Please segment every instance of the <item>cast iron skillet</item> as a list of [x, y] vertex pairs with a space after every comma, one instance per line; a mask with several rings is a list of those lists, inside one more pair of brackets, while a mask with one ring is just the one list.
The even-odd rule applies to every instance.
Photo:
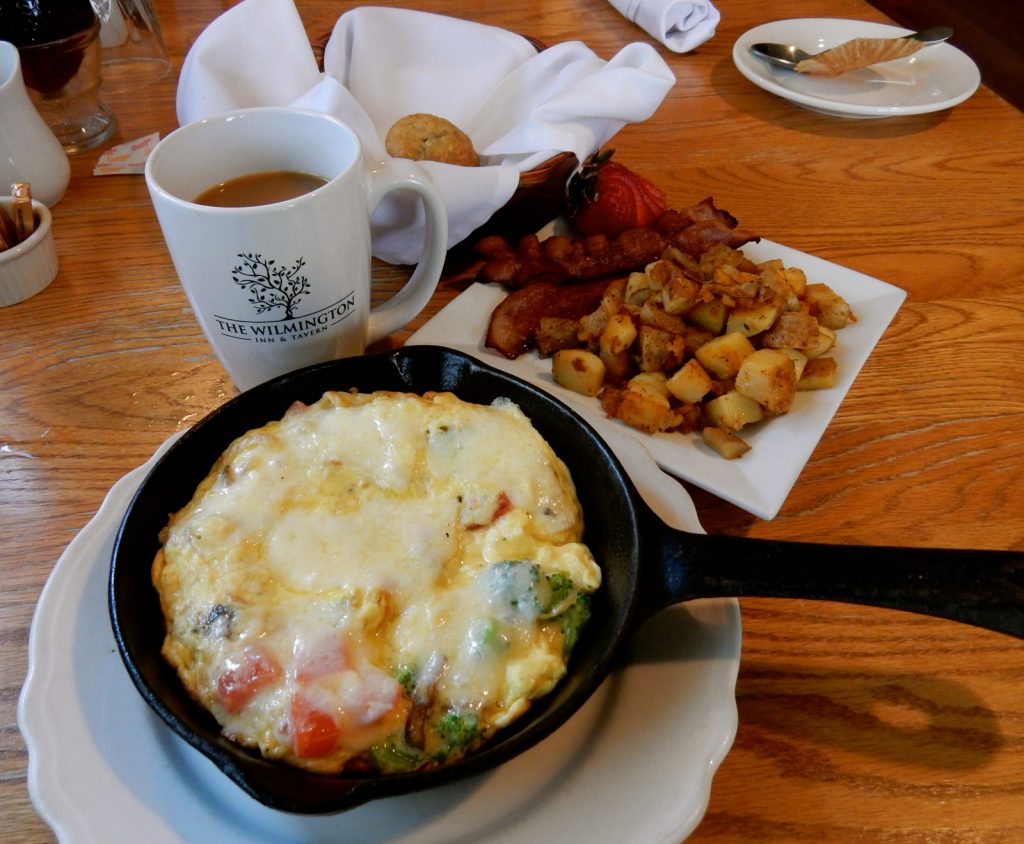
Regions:
[[[689, 534], [668, 528], [644, 503], [616, 458], [592, 428], [559, 401], [527, 383], [452, 350], [421, 345], [382, 355], [343, 359], [291, 373], [247, 391], [205, 418], [176, 442], [144, 479], [120, 526], [112, 557], [109, 598], [115, 638], [131, 678], [144, 698], [178, 735], [202, 752], [246, 792], [269, 807], [292, 812], [325, 814], [347, 810], [370, 800], [425, 789], [492, 768], [537, 743], [567, 720], [601, 684], [624, 640], [641, 622], [668, 605], [698, 597], [755, 596], [833, 600], [927, 613], [1024, 638], [1024, 555], [1014, 552], [848, 547]], [[241, 433], [281, 417], [294, 400], [312, 404], [325, 390], [451, 391], [465, 400], [484, 404], [503, 396], [516, 401], [571, 470], [586, 519], [586, 541], [603, 569], [604, 581], [594, 600], [592, 618], [574, 651], [566, 679], [522, 719], [473, 756], [433, 771], [387, 776], [323, 776], [269, 761], [222, 738], [214, 718], [192, 701], [160, 653], [164, 630], [156, 592], [150, 584], [150, 566], [158, 546], [157, 535], [171, 513], [183, 506], [226, 446]]]

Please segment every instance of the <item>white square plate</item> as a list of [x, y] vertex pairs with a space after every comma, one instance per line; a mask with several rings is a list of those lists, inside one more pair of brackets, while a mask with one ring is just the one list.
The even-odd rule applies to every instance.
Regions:
[[804, 269], [810, 282], [826, 283], [849, 302], [858, 321], [839, 331], [834, 355], [838, 364], [838, 384], [830, 390], [798, 393], [789, 414], [744, 430], [741, 435], [753, 447], [741, 459], [725, 460], [704, 445], [699, 435], [672, 433], [647, 435], [606, 417], [596, 399], [589, 399], [553, 383], [550, 362], [531, 352], [511, 361], [483, 344], [491, 312], [506, 292], [500, 287], [475, 283], [412, 336], [408, 343], [438, 345], [462, 350], [495, 367], [518, 376], [550, 392], [577, 411], [600, 432], [612, 429], [627, 432], [645, 445], [661, 468], [714, 494], [765, 520], [774, 518], [857, 375], [904, 300], [906, 293], [897, 287], [805, 253], [763, 239], [758, 243], [744, 245], [743, 252], [756, 262], [780, 257], [786, 265]]

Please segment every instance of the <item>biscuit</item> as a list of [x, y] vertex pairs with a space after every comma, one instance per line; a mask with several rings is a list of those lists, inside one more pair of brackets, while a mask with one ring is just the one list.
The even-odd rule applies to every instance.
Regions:
[[387, 133], [384, 143], [388, 154], [394, 157], [416, 160], [429, 160], [465, 166], [479, 166], [479, 157], [469, 136], [448, 120], [432, 114], [418, 113], [405, 116], [394, 123]]

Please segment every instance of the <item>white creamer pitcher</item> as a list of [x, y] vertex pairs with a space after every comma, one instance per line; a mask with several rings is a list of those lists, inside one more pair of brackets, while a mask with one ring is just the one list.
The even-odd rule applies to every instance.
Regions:
[[0, 41], [0, 195], [9, 194], [11, 182], [30, 182], [33, 197], [49, 207], [55, 205], [63, 196], [70, 179], [70, 165], [67, 155], [59, 141], [41, 117], [30, 99], [24, 84], [18, 50], [10, 42]]

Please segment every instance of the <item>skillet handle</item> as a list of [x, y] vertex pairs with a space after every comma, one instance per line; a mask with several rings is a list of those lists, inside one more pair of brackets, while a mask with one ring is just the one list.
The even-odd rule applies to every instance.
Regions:
[[677, 531], [661, 524], [650, 529], [643, 567], [657, 583], [647, 583], [641, 592], [648, 604], [639, 608], [638, 617], [643, 618], [670, 604], [701, 597], [773, 597], [844, 602], [914, 612], [958, 621], [1024, 639], [1024, 552], [838, 545], [753, 539], [721, 535], [708, 536]]

